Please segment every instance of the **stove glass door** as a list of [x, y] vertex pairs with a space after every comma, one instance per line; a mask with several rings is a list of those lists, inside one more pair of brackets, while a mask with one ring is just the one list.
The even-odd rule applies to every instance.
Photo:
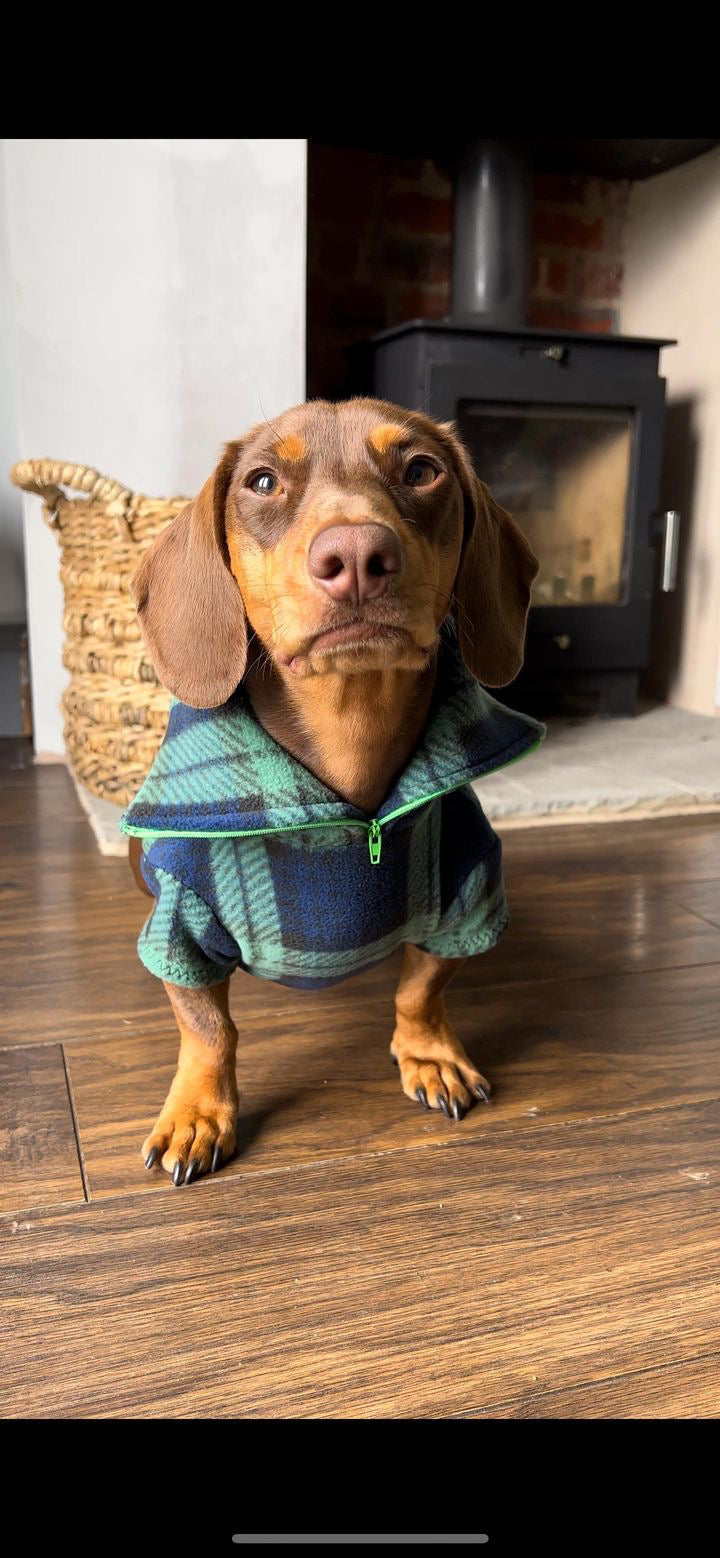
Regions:
[[499, 404], [463, 401], [458, 420], [460, 432], [471, 453], [476, 471], [500, 504], [513, 514], [537, 555], [541, 567], [531, 597], [534, 606], [623, 604], [626, 594], [626, 534], [634, 415], [632, 410], [526, 404]]

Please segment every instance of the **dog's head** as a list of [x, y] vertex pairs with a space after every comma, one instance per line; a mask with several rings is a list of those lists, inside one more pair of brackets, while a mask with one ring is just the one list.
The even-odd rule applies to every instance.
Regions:
[[250, 628], [274, 662], [301, 677], [333, 671], [347, 675], [389, 667], [422, 669], [436, 648], [443, 618], [455, 615], [459, 645], [468, 668], [483, 684], [502, 687], [521, 667], [531, 584], [538, 562], [519, 529], [478, 478], [454, 427], [374, 399], [358, 399], [338, 404], [316, 401], [295, 408], [228, 444], [211, 479], [148, 551], [134, 578], [133, 590], [146, 643], [161, 682], [186, 704], [213, 708], [227, 699], [244, 676]]

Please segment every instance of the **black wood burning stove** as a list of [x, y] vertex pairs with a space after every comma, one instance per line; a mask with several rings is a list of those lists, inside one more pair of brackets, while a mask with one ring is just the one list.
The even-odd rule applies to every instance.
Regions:
[[[438, 323], [414, 321], [383, 333], [374, 341], [374, 393], [395, 403], [423, 409], [438, 420], [455, 419], [481, 476], [499, 501], [516, 516], [541, 562], [529, 622], [525, 668], [513, 689], [520, 701], [557, 701], [556, 694], [590, 694], [605, 713], [634, 713], [639, 672], [647, 660], [656, 568], [657, 510], [665, 384], [658, 376], [659, 348], [671, 342], [520, 329], [500, 330], [452, 319]], [[673, 583], [670, 567], [677, 544], [677, 516], [666, 515], [664, 588]]]
[[660, 588], [673, 588], [679, 515], [657, 515], [665, 384], [658, 374], [659, 350], [673, 341], [538, 330], [524, 326], [529, 258], [529, 182], [527, 161], [516, 149], [485, 141], [469, 144], [456, 180], [452, 316], [442, 321], [413, 320], [377, 335], [371, 344], [371, 368], [364, 385], [382, 398], [457, 422], [479, 473], [498, 500], [516, 516], [541, 561], [530, 614], [525, 668], [504, 699], [544, 711], [571, 701], [607, 713], [634, 713], [640, 671], [647, 662], [659, 540], [664, 544]]

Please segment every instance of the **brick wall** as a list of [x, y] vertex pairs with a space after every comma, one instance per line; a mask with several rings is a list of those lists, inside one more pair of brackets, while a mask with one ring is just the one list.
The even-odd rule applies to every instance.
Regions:
[[535, 180], [533, 211], [533, 253], [529, 323], [536, 326], [604, 333], [616, 330], [623, 275], [622, 258], [623, 233], [630, 186], [628, 181], [606, 181], [596, 178], [538, 175]]
[[[440, 318], [450, 310], [451, 174], [431, 161], [391, 157], [377, 153], [309, 143], [308, 236], [308, 394], [338, 395], [347, 391], [347, 346], [411, 317]], [[605, 332], [615, 330], [622, 283], [622, 240], [629, 185], [595, 178], [537, 176], [535, 183], [533, 218], [533, 262], [528, 324]]]

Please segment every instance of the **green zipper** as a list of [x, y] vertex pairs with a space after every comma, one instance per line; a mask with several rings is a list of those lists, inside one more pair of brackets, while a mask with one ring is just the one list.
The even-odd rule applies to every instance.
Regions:
[[[168, 837], [185, 838], [201, 837], [210, 838], [228, 838], [270, 835], [316, 828], [359, 826], [368, 829], [368, 845], [371, 864], [376, 865], [380, 863], [382, 844], [382, 827], [387, 823], [411, 811], [464, 787], [473, 781], [465, 779], [459, 783], [407, 803], [393, 811], [381, 820], [376, 818], [366, 822], [360, 819], [348, 818], [249, 830], [229, 831], [209, 831], [195, 830], [173, 831], [136, 828], [129, 824], [122, 829], [131, 836], [158, 838]], [[532, 746], [487, 773], [497, 772], [535, 751], [541, 744], [544, 737], [540, 737]]]

